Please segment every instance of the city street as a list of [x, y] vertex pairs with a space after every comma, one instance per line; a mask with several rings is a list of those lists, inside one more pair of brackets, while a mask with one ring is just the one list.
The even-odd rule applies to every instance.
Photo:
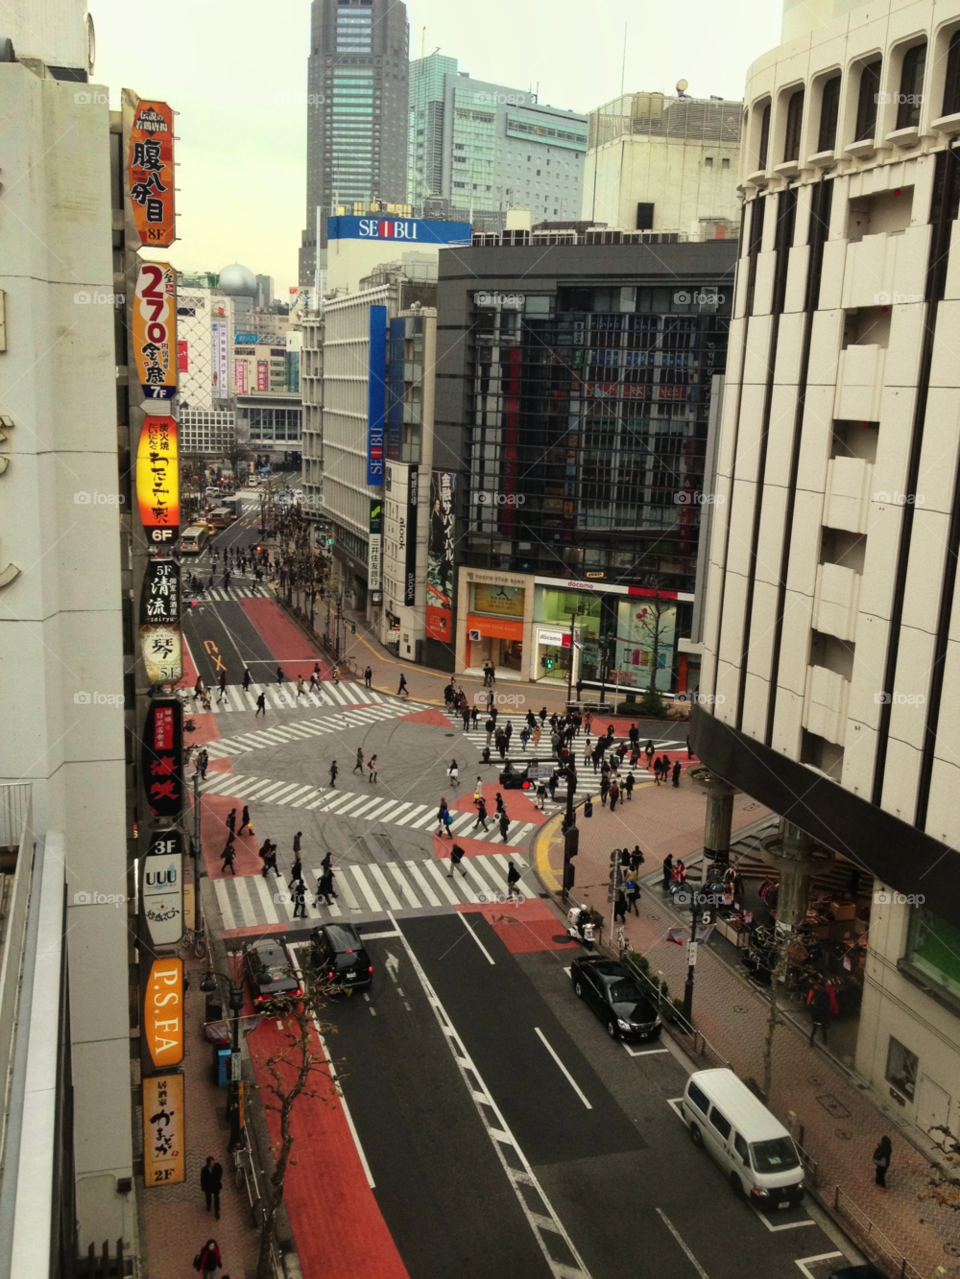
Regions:
[[[296, 963], [309, 964], [308, 933], [326, 918], [360, 926], [375, 968], [371, 990], [333, 1001], [328, 1049], [338, 1061], [343, 1103], [333, 1100], [308, 1126], [334, 1125], [327, 1140], [302, 1140], [288, 1176], [288, 1209], [304, 1274], [406, 1273], [411, 1276], [619, 1276], [630, 1268], [671, 1279], [796, 1275], [799, 1260], [813, 1279], [824, 1279], [837, 1262], [838, 1246], [806, 1205], [769, 1219], [735, 1198], [721, 1170], [692, 1145], [675, 1108], [689, 1067], [668, 1038], [633, 1047], [609, 1040], [602, 1023], [574, 995], [568, 968], [577, 951], [533, 869], [533, 848], [541, 827], [562, 809], [562, 791], [540, 811], [523, 791], [503, 792], [509, 827], [504, 840], [495, 819], [499, 764], [482, 767], [483, 729], [467, 732], [438, 708], [346, 681], [333, 685], [325, 661], [320, 691], [296, 699], [296, 676], [310, 673], [317, 655], [267, 592], [260, 598], [242, 595], [246, 579], [235, 577], [229, 593], [190, 613], [185, 629], [196, 669], [215, 690], [219, 659], [229, 672], [226, 699], [194, 717], [211, 764], [200, 786], [207, 922], [234, 954], [259, 936], [284, 938]], [[239, 835], [234, 875], [221, 862], [227, 812], [248, 803], [256, 836]], [[298, 831], [308, 889], [307, 920], [295, 920], [287, 883]], [[331, 853], [338, 896], [330, 906], [313, 902], [323, 856]], [[277, 843], [279, 876], [263, 877], [257, 849], [266, 837]], [[268, 1019], [247, 1041], [255, 1061], [270, 1050], [273, 1023]], [[472, 792], [479, 775], [490, 814], [487, 831], [477, 825]], [[680, 749], [683, 728], [659, 724], [656, 749]], [[442, 796], [450, 805], [452, 839], [437, 836], [437, 809]], [[509, 861], [521, 872], [521, 903], [506, 900]], [[355, 768], [357, 748], [379, 760], [377, 781]], [[451, 873], [450, 847], [464, 848], [463, 864]], [[254, 679], [248, 693], [238, 686], [244, 664]], [[578, 798], [592, 785], [592, 768], [579, 779]], [[271, 678], [278, 661], [288, 679], [281, 687]], [[455, 786], [446, 771], [454, 758], [461, 773]], [[265, 693], [267, 715], [255, 715], [259, 692]], [[344, 1126], [330, 1111], [345, 1103]]]

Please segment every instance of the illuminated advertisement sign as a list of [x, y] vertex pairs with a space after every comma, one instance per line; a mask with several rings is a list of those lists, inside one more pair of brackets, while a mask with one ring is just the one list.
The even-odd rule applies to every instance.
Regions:
[[177, 434], [177, 422], [170, 416], [147, 416], [142, 426], [138, 448], [136, 471], [136, 489], [141, 522], [148, 538], [153, 543], [173, 545], [179, 534], [179, 480]]
[[152, 814], [156, 817], [179, 818], [184, 800], [182, 729], [183, 721], [183, 707], [178, 698], [166, 699], [153, 698], [148, 709], [142, 737], [141, 772], [144, 787]]
[[163, 400], [172, 399], [177, 390], [176, 289], [176, 276], [172, 266], [164, 263], [143, 263], [140, 268], [135, 291], [132, 319], [132, 341], [138, 380], [146, 398]]
[[156, 946], [174, 946], [180, 942], [184, 926], [183, 861], [183, 835], [175, 829], [156, 833], [151, 839], [147, 855], [141, 865], [140, 893], [143, 911], [152, 944]]
[[131, 131], [128, 167], [129, 194], [141, 243], [155, 247], [168, 247], [176, 237], [174, 206], [174, 173], [173, 110], [164, 102], [140, 101], [136, 109]]
[[367, 486], [379, 486], [383, 484], [385, 435], [387, 351], [387, 308], [383, 306], [370, 306], [369, 326], [368, 419]]
[[175, 683], [182, 677], [182, 646], [180, 616], [180, 567], [176, 561], [167, 559], [152, 559], [147, 562], [143, 585], [140, 615], [140, 642], [148, 679], [152, 684]]

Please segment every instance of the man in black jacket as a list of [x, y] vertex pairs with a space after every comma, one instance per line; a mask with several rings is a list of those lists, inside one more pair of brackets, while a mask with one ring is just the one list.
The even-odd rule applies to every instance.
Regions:
[[206, 1208], [209, 1213], [213, 1205], [216, 1219], [220, 1218], [220, 1194], [222, 1187], [223, 1170], [221, 1164], [212, 1156], [208, 1156], [200, 1176], [201, 1186], [206, 1198]]

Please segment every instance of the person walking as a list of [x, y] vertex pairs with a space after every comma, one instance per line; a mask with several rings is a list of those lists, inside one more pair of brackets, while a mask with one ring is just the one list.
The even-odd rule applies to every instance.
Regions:
[[455, 758], [453, 758], [447, 770], [447, 774], [452, 786], [455, 790], [458, 789], [458, 783], [459, 771], [458, 764]]
[[239, 833], [242, 837], [246, 832], [253, 836], [255, 835], [248, 806], [244, 805], [242, 811]]
[[209, 761], [209, 757], [206, 749], [202, 749], [199, 754], [197, 760], [197, 771], [200, 775], [201, 780], [205, 780]]
[[632, 910], [635, 915], [639, 916], [639, 912], [637, 904], [640, 896], [640, 890], [636, 881], [631, 875], [625, 882], [627, 909], [628, 912]]
[[638, 844], [637, 844], [630, 853], [629, 858], [629, 863], [631, 872], [634, 876], [638, 873], [640, 865], [646, 860]]
[[221, 670], [218, 680], [218, 690], [217, 703], [219, 704], [225, 699], [226, 681], [226, 672]]
[[541, 777], [538, 782], [536, 791], [537, 799], [537, 808], [542, 812], [544, 809], [547, 792], [545, 783]]
[[486, 740], [486, 745], [488, 749], [491, 745], [492, 736], [495, 730], [495, 721], [489, 717], [485, 724]]
[[824, 1046], [827, 1042], [827, 1025], [830, 1015], [830, 1000], [829, 993], [821, 981], [810, 993], [808, 997], [808, 1004], [811, 1015], [811, 1029], [809, 1043], [812, 1048], [817, 1029], [821, 1029]]
[[875, 1183], [881, 1190], [886, 1191], [886, 1175], [890, 1165], [892, 1153], [892, 1144], [889, 1136], [884, 1135], [873, 1154], [873, 1160], [875, 1168]]
[[452, 840], [452, 836], [449, 829], [446, 825], [446, 822], [449, 817], [447, 806], [447, 802], [445, 798], [441, 798], [437, 814], [437, 836], [442, 838], [445, 830]]
[[456, 869], [460, 868], [463, 876], [466, 877], [466, 872], [460, 864], [465, 854], [465, 850], [461, 846], [454, 844], [451, 849], [451, 869], [447, 877], [453, 878]]
[[516, 886], [519, 882], [521, 878], [521, 873], [516, 868], [512, 860], [508, 862], [507, 884], [507, 890], [508, 896], [512, 898], [516, 895]]
[[225, 823], [230, 833], [231, 837], [235, 836], [236, 832], [236, 808], [234, 807], [228, 814], [225, 820]]
[[223, 590], [229, 590], [231, 579], [230, 568], [225, 567], [223, 575]]
[[245, 668], [242, 684], [244, 693], [248, 691], [252, 681], [250, 673], [248, 668]]
[[654, 753], [654, 748], [652, 739], [648, 739], [645, 745], [644, 750], [647, 760], [647, 768], [650, 769], [652, 760]]
[[369, 665], [365, 668], [364, 675], [364, 684], [367, 689], [371, 689], [372, 679], [372, 670]]
[[214, 1210], [216, 1219], [220, 1219], [220, 1195], [222, 1187], [223, 1170], [221, 1164], [212, 1156], [208, 1156], [200, 1175], [201, 1188], [205, 1194], [207, 1212]]
[[234, 876], [236, 875], [234, 864], [236, 854], [233, 845], [233, 835], [231, 831], [228, 837], [228, 839], [222, 854], [222, 872], [225, 874], [228, 867]]
[[673, 765], [672, 772], [672, 785], [675, 787], [679, 787], [681, 774], [682, 771], [680, 761], [676, 760]]
[[363, 776], [364, 772], [364, 754], [362, 748], [358, 748], [356, 754], [356, 759], [354, 768], [351, 772], [355, 772], [359, 771]]
[[295, 855], [295, 860], [292, 869], [289, 885], [292, 889], [296, 880], [303, 879], [303, 869], [302, 860], [298, 850]]
[[370, 759], [367, 766], [368, 770], [368, 782], [375, 783], [378, 778], [378, 758], [375, 753]]
[[559, 772], [557, 769], [553, 769], [548, 779], [547, 784], [551, 801], [555, 801], [557, 787], [560, 779]]
[[601, 777], [600, 788], [601, 802], [603, 807], [606, 807], [610, 788], [610, 779], [608, 770], [605, 768]]
[[542, 734], [541, 729], [536, 723], [531, 731], [531, 736], [534, 752], [536, 754]]
[[331, 868], [327, 867], [319, 878], [317, 890], [313, 903], [315, 907], [319, 906], [321, 897], [324, 905], [330, 905], [332, 900], [339, 895], [333, 890], [333, 883], [334, 873]]
[[622, 887], [617, 889], [614, 904], [614, 923], [618, 921], [625, 924], [625, 915], [627, 907], [626, 898]]
[[338, 772], [337, 760], [333, 760], [330, 766], [329, 774], [330, 778], [329, 785], [330, 783], [331, 788], [335, 787], [335, 783]]
[[477, 808], [477, 818], [473, 830], [478, 826], [482, 826], [484, 832], [488, 831], [487, 820], [488, 814], [484, 798], [481, 796], [474, 801]]
[[656, 785], [659, 786], [662, 780], [661, 763], [660, 758], [658, 757], [654, 760], [653, 767], [653, 771]]
[[271, 869], [279, 879], [281, 876], [277, 863], [277, 856], [276, 845], [270, 842], [263, 858], [263, 865], [261, 873], [262, 877], [266, 879]]
[[262, 713], [265, 718], [265, 693], [261, 692], [258, 696], [256, 702], [256, 707], [255, 718]]
[[215, 1239], [210, 1238], [196, 1255], [193, 1263], [194, 1269], [204, 1274], [211, 1274], [222, 1268], [221, 1254]]
[[615, 780], [611, 785], [608, 793], [610, 813], [614, 813], [620, 794], [620, 790]]
[[401, 673], [398, 690], [398, 696], [405, 694], [409, 698], [409, 692], [407, 687], [407, 683], [405, 678], [405, 674]]
[[628, 774], [623, 787], [627, 800], [632, 802], [632, 793], [635, 786], [635, 779], [632, 771], [628, 773]]
[[662, 864], [662, 892], [668, 893], [672, 876], [673, 868], [673, 855], [668, 853]]
[[510, 826], [510, 822], [504, 809], [500, 814], [499, 825], [500, 834], [503, 842], [507, 842], [508, 833]]
[[298, 702], [301, 697], [306, 695], [306, 689], [303, 677], [300, 674], [297, 681], [297, 693], [296, 695]]
[[470, 717], [471, 729], [475, 731], [477, 728], [479, 716], [479, 707], [475, 705], [471, 708]]
[[298, 915], [303, 918], [307, 918], [306, 903], [306, 886], [302, 877], [298, 877], [293, 882], [291, 886], [294, 903], [293, 919], [297, 919]]
[[302, 842], [302, 832], [298, 831], [295, 835], [292, 846], [297, 862], [300, 862], [300, 857]]

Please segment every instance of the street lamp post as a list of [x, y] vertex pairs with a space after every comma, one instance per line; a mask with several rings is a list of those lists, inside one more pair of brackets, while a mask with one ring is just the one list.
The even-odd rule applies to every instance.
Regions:
[[242, 1149], [245, 1141], [240, 1110], [240, 1076], [239, 1015], [244, 1003], [243, 986], [237, 984], [233, 976], [210, 968], [201, 980], [199, 989], [207, 995], [218, 990], [218, 979], [229, 984], [229, 1007], [232, 1015], [228, 1020], [231, 1054], [231, 1065], [228, 1101], [228, 1113], [230, 1125], [230, 1150]]
[[579, 845], [579, 829], [576, 824], [575, 804], [576, 774], [575, 764], [571, 756], [564, 766], [567, 784], [566, 811], [562, 827], [564, 835], [564, 854], [562, 896], [565, 903], [568, 899], [568, 892], [575, 885], [575, 870], [571, 860], [578, 855]]

